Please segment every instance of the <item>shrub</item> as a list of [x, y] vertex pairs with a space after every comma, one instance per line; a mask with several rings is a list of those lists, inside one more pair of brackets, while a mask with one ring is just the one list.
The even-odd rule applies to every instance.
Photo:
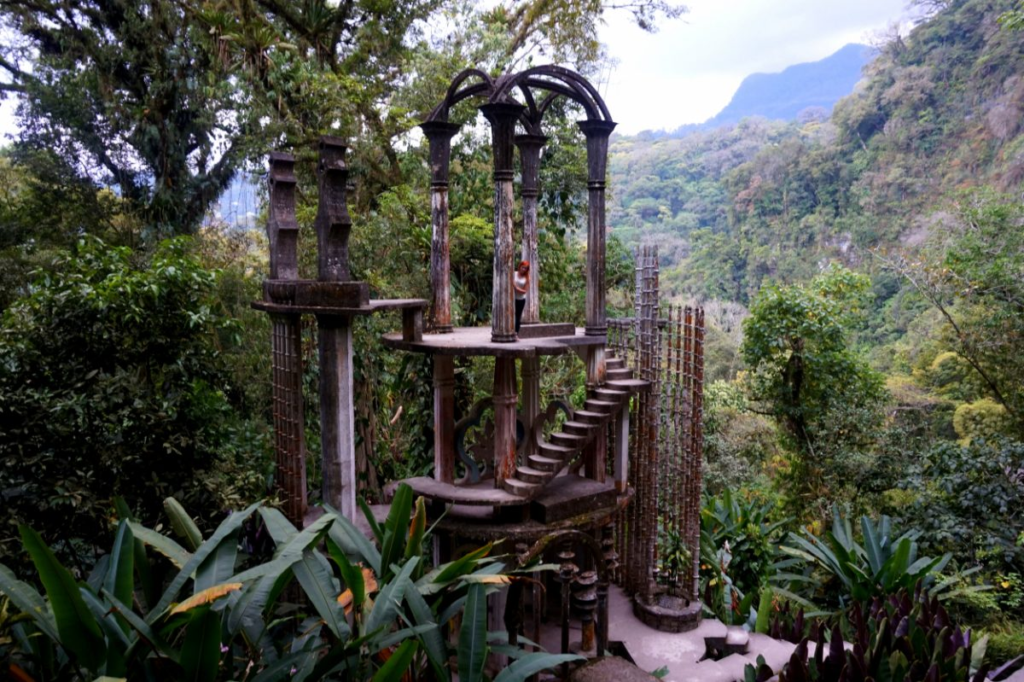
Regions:
[[[87, 239], [37, 282], [32, 293], [7, 310], [0, 328], [0, 492], [8, 509], [0, 535], [1, 554], [13, 555], [17, 524], [30, 523], [63, 555], [88, 566], [96, 546], [106, 537], [111, 498], [122, 494], [145, 523], [158, 519], [163, 498], [174, 495], [198, 513], [201, 525], [209, 528], [224, 507], [222, 493], [239, 498], [257, 494], [264, 479], [240, 474], [265, 465], [260, 451], [266, 439], [237, 419], [227, 397], [228, 383], [218, 348], [218, 337], [231, 338], [232, 324], [216, 307], [211, 295], [216, 277], [187, 255], [187, 240], [166, 241], [145, 260], [125, 248], [113, 248], [96, 239]], [[241, 432], [254, 448], [241, 451], [235, 436]]]

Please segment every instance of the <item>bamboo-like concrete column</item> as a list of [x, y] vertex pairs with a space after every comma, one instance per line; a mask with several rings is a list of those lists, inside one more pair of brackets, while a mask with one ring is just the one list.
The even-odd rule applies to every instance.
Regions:
[[[307, 507], [302, 383], [301, 330], [299, 314], [273, 314], [272, 319], [272, 377], [276, 464], [275, 483], [283, 498], [285, 515], [294, 524], [301, 525]], [[274, 151], [270, 156], [269, 189], [269, 206], [267, 230], [270, 247], [270, 280], [296, 280], [298, 276], [297, 255], [298, 225], [295, 212], [295, 194], [294, 155]]]
[[522, 316], [522, 323], [527, 324], [539, 322], [539, 282], [540, 270], [538, 246], [538, 218], [539, 172], [542, 148], [548, 140], [548, 136], [528, 134], [515, 136], [514, 140], [519, 151], [521, 167], [521, 184], [520, 193], [522, 200], [523, 226], [523, 235], [521, 258], [529, 262], [530, 270], [525, 307]]
[[455, 404], [454, 393], [455, 383], [454, 360], [453, 356], [435, 355], [433, 360], [434, 378], [434, 480], [446, 483], [454, 483], [455, 455]]
[[[320, 378], [321, 441], [323, 472], [323, 500], [340, 511], [349, 519], [355, 519], [358, 513], [356, 502], [357, 485], [354, 440], [354, 397], [351, 318], [344, 315], [318, 315]], [[319, 143], [319, 202], [315, 225], [318, 237], [319, 280], [329, 282], [349, 282], [348, 239], [352, 224], [347, 209], [347, 193], [348, 170], [344, 159], [347, 148], [339, 138], [324, 136]]]
[[459, 130], [459, 125], [442, 121], [429, 121], [420, 125], [429, 142], [431, 177], [431, 206], [432, 232], [430, 269], [432, 293], [429, 322], [430, 328], [437, 333], [449, 333], [453, 332], [450, 297], [450, 244], [448, 195], [451, 139]]
[[493, 454], [495, 487], [501, 489], [505, 480], [515, 474], [517, 461], [516, 442], [516, 407], [517, 401], [515, 359], [498, 356], [495, 360], [493, 388], [493, 407], [494, 417]]
[[[513, 164], [514, 151], [513, 140], [516, 123], [524, 107], [518, 104], [509, 102], [495, 102], [481, 106], [480, 110], [491, 125], [494, 172], [494, 242], [491, 340], [495, 343], [515, 342], [516, 338], [514, 323], [514, 295], [512, 280], [514, 268], [513, 219], [514, 203], [513, 180], [514, 175]], [[495, 419], [496, 437], [499, 427], [497, 414]], [[514, 435], [514, 418], [511, 430]]]
[[605, 277], [606, 229], [605, 206], [607, 155], [609, 137], [616, 124], [610, 121], [588, 120], [577, 123], [586, 137], [588, 166], [588, 236], [586, 310], [586, 334], [602, 336], [607, 333]]
[[[523, 217], [523, 235], [521, 258], [529, 262], [530, 268], [525, 306], [522, 316], [522, 324], [539, 323], [539, 283], [540, 269], [538, 245], [538, 225], [539, 169], [542, 149], [548, 138], [542, 135], [516, 135], [514, 142], [519, 150], [521, 167], [521, 185], [520, 189]], [[540, 413], [540, 362], [538, 356], [521, 359], [522, 408], [521, 412], [526, 434], [532, 434], [533, 419]], [[524, 456], [534, 455], [534, 444], [528, 436]]]

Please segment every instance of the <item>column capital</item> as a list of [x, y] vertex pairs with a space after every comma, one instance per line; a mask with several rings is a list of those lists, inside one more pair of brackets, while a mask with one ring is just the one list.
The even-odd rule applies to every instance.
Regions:
[[457, 124], [444, 121], [426, 121], [419, 126], [429, 141], [429, 147], [432, 187], [447, 187], [448, 183], [451, 142], [452, 137], [462, 128]]
[[492, 127], [492, 140], [494, 171], [495, 180], [512, 180], [513, 174], [513, 140], [516, 123], [526, 107], [514, 102], [493, 102], [478, 107]]
[[295, 190], [297, 182], [294, 172], [295, 158], [293, 154], [281, 152], [271, 152], [269, 156], [269, 170], [268, 181], [269, 199], [268, 216], [266, 229], [270, 248], [270, 279], [298, 279], [297, 244], [299, 227], [296, 216]]
[[522, 172], [522, 180], [520, 192], [522, 197], [537, 197], [539, 193], [539, 171], [541, 151], [549, 139], [547, 136], [533, 134], [515, 135], [514, 142], [520, 153], [520, 157]]
[[348, 238], [352, 223], [347, 206], [348, 167], [345, 161], [347, 146], [342, 138], [330, 136], [322, 136], [319, 141], [319, 160], [317, 171], [319, 182], [319, 200], [315, 225], [318, 238], [318, 278], [323, 281], [350, 281], [348, 256]]

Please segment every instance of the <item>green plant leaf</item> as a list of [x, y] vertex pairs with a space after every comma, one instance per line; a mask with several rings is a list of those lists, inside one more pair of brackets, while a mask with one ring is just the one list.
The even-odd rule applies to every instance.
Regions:
[[458, 666], [460, 682], [482, 682], [487, 650], [487, 619], [486, 586], [481, 584], [474, 584], [469, 587], [460, 631], [458, 651]]
[[180, 663], [184, 671], [187, 682], [216, 682], [221, 654], [221, 617], [207, 606], [194, 611], [185, 630], [185, 635], [180, 654]]
[[200, 564], [196, 571], [195, 578], [195, 593], [225, 582], [233, 575], [237, 556], [238, 544], [238, 530], [228, 536], [218, 544], [214, 551]]
[[113, 547], [110, 554], [110, 563], [104, 583], [104, 588], [123, 602], [131, 603], [134, 591], [134, 567], [135, 547], [134, 538], [128, 521], [122, 520], [119, 524]]
[[447, 678], [447, 648], [442, 634], [427, 603], [417, 589], [415, 585], [410, 582], [405, 588], [405, 598], [413, 617], [414, 622], [418, 625], [434, 625], [435, 627], [422, 633], [420, 639], [437, 679], [442, 680]]
[[411, 663], [418, 646], [417, 640], [413, 639], [408, 639], [394, 652], [388, 660], [377, 672], [372, 679], [373, 682], [389, 682], [400, 680]]
[[46, 591], [60, 637], [58, 642], [86, 668], [95, 672], [104, 664], [106, 651], [106, 643], [100, 627], [83, 601], [79, 588], [68, 570], [59, 563], [51, 550], [33, 530], [23, 524], [20, 529], [24, 545], [31, 557]]
[[531, 676], [544, 670], [548, 670], [564, 663], [569, 663], [587, 660], [583, 656], [569, 654], [554, 654], [542, 652], [535, 652], [526, 655], [513, 662], [496, 676], [493, 682], [523, 682]]
[[381, 576], [381, 554], [374, 546], [352, 522], [331, 507], [325, 505], [325, 509], [331, 514], [335, 522], [332, 526], [330, 532], [330, 537], [347, 555], [356, 557], [373, 569], [376, 575]]
[[224, 520], [210, 538], [200, 546], [172, 580], [161, 598], [160, 602], [151, 610], [146, 619], [147, 623], [152, 624], [156, 622], [169, 607], [187, 581], [207, 557], [227, 538], [232, 537], [235, 533], [260, 504], [254, 503], [241, 512], [234, 513]]
[[192, 555], [172, 539], [135, 522], [130, 522], [130, 526], [134, 536], [138, 540], [151, 547], [164, 556], [180, 570], [188, 561]]
[[0, 564], [0, 591], [23, 613], [29, 615], [42, 633], [55, 643], [59, 643], [60, 639], [52, 612], [42, 596], [31, 585], [17, 579], [14, 573], [4, 565]]
[[413, 493], [411, 488], [405, 484], [400, 484], [395, 495], [384, 528], [384, 540], [382, 544], [380, 570], [378, 574], [380, 581], [385, 582], [391, 577], [391, 566], [397, 563], [405, 553], [405, 544], [409, 532]]
[[197, 551], [203, 542], [202, 534], [191, 517], [177, 500], [171, 497], [164, 499], [163, 506], [175, 533], [184, 540], [187, 549], [192, 552]]

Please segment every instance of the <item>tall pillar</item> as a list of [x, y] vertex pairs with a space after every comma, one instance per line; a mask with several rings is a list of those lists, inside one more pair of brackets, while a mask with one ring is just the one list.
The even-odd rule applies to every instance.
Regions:
[[[605, 199], [608, 139], [616, 124], [610, 121], [588, 120], [577, 123], [587, 139], [588, 177], [588, 217], [586, 319], [585, 334], [593, 336], [604, 336], [607, 332], [606, 293], [605, 279], [606, 229]], [[587, 386], [593, 387], [604, 384], [606, 373], [605, 350], [603, 346], [590, 346], [587, 353]]]
[[[351, 318], [344, 315], [318, 315], [320, 376], [321, 443], [323, 474], [323, 500], [338, 510], [349, 519], [356, 519], [358, 512], [356, 501], [357, 485], [354, 440], [354, 397]], [[318, 237], [319, 280], [329, 282], [350, 282], [347, 245], [351, 222], [347, 208], [347, 189], [348, 171], [344, 158], [347, 148], [339, 138], [325, 136], [320, 139], [319, 186], [319, 202], [315, 225]]]
[[[301, 335], [299, 314], [272, 314], [272, 361], [273, 417], [275, 437], [275, 484], [283, 498], [285, 515], [294, 524], [301, 525], [307, 508], [302, 379]], [[270, 247], [270, 272], [268, 286], [273, 287], [274, 280], [296, 280], [298, 276], [297, 254], [298, 226], [295, 213], [295, 191], [294, 158], [290, 153], [270, 153], [269, 188], [269, 205], [267, 230]]]
[[[514, 323], [514, 294], [512, 283], [514, 268], [513, 219], [514, 202], [513, 185], [513, 161], [514, 153], [513, 140], [516, 123], [524, 107], [515, 103], [500, 102], [483, 105], [479, 108], [491, 125], [494, 172], [494, 242], [491, 341], [497, 343], [515, 342], [516, 338]], [[496, 430], [498, 425], [496, 416]], [[512, 427], [514, 434], [514, 420]]]
[[[540, 267], [538, 244], [538, 223], [539, 169], [542, 149], [548, 138], [542, 135], [517, 135], [513, 140], [519, 150], [521, 166], [521, 183], [520, 192], [522, 199], [523, 223], [523, 236], [521, 259], [530, 263], [526, 302], [522, 316], [523, 324], [539, 323], [539, 289]], [[540, 411], [540, 361], [538, 357], [530, 357], [521, 359], [522, 403], [522, 416], [527, 437], [525, 456], [533, 454], [533, 443], [530, 437], [534, 419]]]
[[455, 453], [455, 404], [454, 393], [455, 381], [454, 360], [452, 356], [435, 355], [433, 360], [434, 371], [434, 480], [446, 483], [454, 483]]
[[450, 248], [448, 194], [451, 138], [460, 130], [457, 124], [438, 121], [429, 121], [420, 125], [429, 142], [431, 175], [431, 204], [432, 232], [430, 269], [432, 294], [429, 325], [437, 333], [452, 333], [450, 293]]
[[586, 335], [599, 335], [607, 334], [605, 277], [606, 227], [605, 202], [607, 155], [609, 137], [616, 124], [610, 121], [588, 120], [577, 123], [587, 139], [588, 177], [588, 230], [586, 316]]
[[495, 487], [502, 488], [504, 480], [513, 476], [516, 469], [516, 406], [517, 400], [515, 366], [515, 359], [497, 356], [495, 362], [493, 389], [494, 433], [493, 438], [494, 454]]
[[528, 284], [526, 302], [521, 321], [526, 324], [539, 322], [539, 284], [540, 268], [538, 248], [538, 222], [539, 170], [542, 149], [548, 138], [542, 135], [518, 135], [513, 139], [519, 150], [522, 173], [521, 189], [523, 220], [523, 238], [521, 259], [530, 262], [530, 274]]

